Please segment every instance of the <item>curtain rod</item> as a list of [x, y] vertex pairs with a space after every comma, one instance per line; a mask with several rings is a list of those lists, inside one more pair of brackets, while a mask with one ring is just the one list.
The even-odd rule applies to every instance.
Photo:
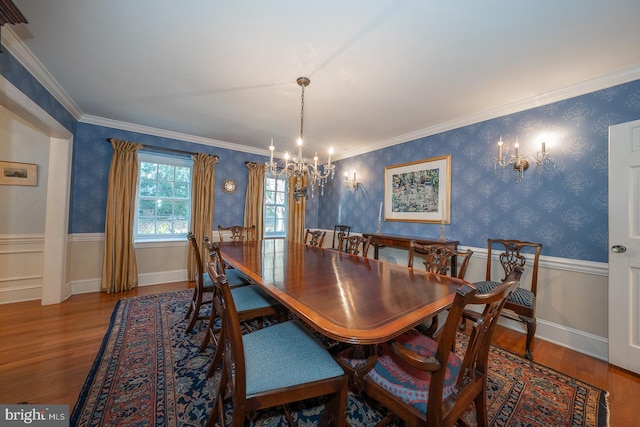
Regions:
[[[151, 148], [156, 150], [172, 152], [184, 154], [192, 155], [199, 154], [196, 152], [194, 152], [176, 149], [164, 147], [155, 146], [142, 144], [144, 148]], [[112, 138], [107, 138], [106, 141], [110, 143]], [[214, 155], [215, 158], [219, 160], [219, 156], [218, 155]]]

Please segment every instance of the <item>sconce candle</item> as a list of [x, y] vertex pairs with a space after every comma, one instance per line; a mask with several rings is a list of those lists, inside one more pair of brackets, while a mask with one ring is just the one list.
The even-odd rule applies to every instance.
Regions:
[[500, 137], [500, 139], [498, 143], [498, 160], [503, 160], [503, 144], [502, 137]]
[[546, 145], [544, 141], [541, 144], [542, 149], [542, 153], [545, 154], [546, 154]]
[[378, 221], [381, 221], [382, 217], [382, 212], [383, 202], [380, 202], [379, 212]]

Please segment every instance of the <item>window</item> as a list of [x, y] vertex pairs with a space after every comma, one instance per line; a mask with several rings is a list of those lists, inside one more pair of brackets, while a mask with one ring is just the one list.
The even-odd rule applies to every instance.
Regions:
[[192, 159], [139, 152], [138, 156], [139, 172], [134, 231], [134, 237], [135, 241], [148, 240], [166, 240], [176, 238], [184, 239], [189, 229], [191, 197]]
[[266, 174], [265, 181], [264, 220], [264, 238], [282, 237], [286, 237], [287, 201], [287, 181], [286, 176], [274, 176], [268, 173]]

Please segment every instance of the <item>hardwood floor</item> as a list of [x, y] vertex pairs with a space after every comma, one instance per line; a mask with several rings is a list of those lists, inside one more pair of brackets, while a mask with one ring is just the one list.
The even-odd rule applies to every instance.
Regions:
[[[0, 403], [8, 404], [26, 402], [37, 404], [68, 404], [71, 412], [92, 365], [107, 329], [114, 306], [120, 298], [161, 293], [192, 287], [187, 281], [162, 285], [148, 286], [118, 294], [106, 294], [100, 293], [75, 295], [58, 305], [43, 306], [37, 301], [0, 305]], [[640, 377], [612, 366], [606, 363], [545, 341], [537, 339], [535, 343], [534, 356], [536, 362], [554, 369], [610, 392], [610, 423], [611, 427], [636, 425], [640, 416]], [[522, 334], [500, 327], [494, 337], [494, 344], [520, 354], [524, 352], [524, 340]]]

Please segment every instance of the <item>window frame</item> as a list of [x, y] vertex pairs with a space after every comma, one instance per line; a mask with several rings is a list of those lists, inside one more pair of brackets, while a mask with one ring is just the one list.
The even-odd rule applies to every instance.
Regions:
[[[138, 173], [136, 185], [136, 193], [133, 235], [134, 244], [146, 243], [180, 241], [184, 242], [187, 236], [191, 221], [192, 190], [193, 172], [193, 160], [189, 157], [185, 157], [154, 152], [148, 152], [138, 151]], [[148, 197], [140, 195], [142, 162], [174, 166], [175, 167], [189, 167], [188, 196], [186, 199], [173, 197], [163, 197], [163, 199], [169, 199], [173, 201], [186, 201], [186, 231], [183, 233], [157, 234], [142, 234], [138, 233], [139, 218], [140, 212], [140, 204], [141, 200], [159, 199], [159, 196]]]

